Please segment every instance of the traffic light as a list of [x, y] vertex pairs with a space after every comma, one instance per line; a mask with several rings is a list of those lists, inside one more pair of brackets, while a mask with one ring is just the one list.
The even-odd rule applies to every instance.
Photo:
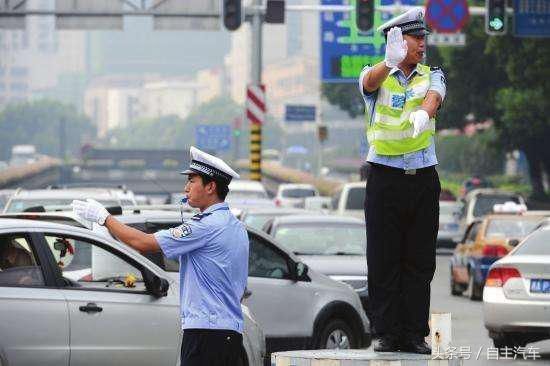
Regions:
[[265, 21], [267, 23], [277, 24], [281, 24], [285, 23], [285, 0], [267, 0], [266, 8]]
[[373, 28], [374, 24], [375, 0], [356, 0], [356, 24], [358, 29], [364, 32], [368, 31]]
[[506, 6], [507, 0], [486, 0], [486, 12], [485, 17], [486, 33], [490, 35], [502, 35], [506, 34], [507, 30], [507, 25]]
[[241, 0], [222, 0], [223, 6], [222, 13], [223, 19], [223, 23], [226, 29], [230, 31], [237, 30], [240, 26], [242, 22], [243, 18], [242, 5]]

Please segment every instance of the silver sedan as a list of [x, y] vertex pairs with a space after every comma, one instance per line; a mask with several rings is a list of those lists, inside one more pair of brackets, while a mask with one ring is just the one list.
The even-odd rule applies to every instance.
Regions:
[[524, 347], [528, 343], [534, 342], [550, 338], [550, 225], [536, 231], [529, 236], [507, 256], [494, 263], [489, 272], [483, 293], [483, 308], [485, 327], [489, 330], [489, 335], [493, 340], [495, 347], [502, 348]]
[[[179, 365], [181, 337], [179, 314], [179, 283], [172, 276], [129, 247], [83, 228], [37, 221], [0, 219], [0, 365], [20, 366], [33, 365], [77, 366], [100, 365], [134, 366], [143, 365]], [[265, 340], [259, 325], [252, 318], [247, 308], [243, 306], [245, 320], [244, 351], [240, 365], [260, 365], [265, 354]]]

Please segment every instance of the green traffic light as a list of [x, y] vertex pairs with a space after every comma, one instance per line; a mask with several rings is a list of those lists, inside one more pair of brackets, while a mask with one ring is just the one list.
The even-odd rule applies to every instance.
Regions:
[[497, 30], [497, 31], [502, 29], [504, 25], [504, 22], [499, 18], [494, 18], [494, 19], [490, 21], [489, 25], [494, 29]]

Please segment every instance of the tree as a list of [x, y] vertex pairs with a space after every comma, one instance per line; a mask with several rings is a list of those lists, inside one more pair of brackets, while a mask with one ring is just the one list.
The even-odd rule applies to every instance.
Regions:
[[462, 47], [441, 47], [439, 51], [441, 55], [440, 61], [446, 78], [447, 97], [437, 117], [438, 123], [438, 128], [460, 128], [464, 127], [466, 115], [472, 113], [478, 121], [498, 116], [495, 101], [497, 91], [507, 84], [507, 78], [495, 55], [487, 51], [486, 47], [489, 39], [484, 30], [483, 17], [471, 18], [466, 30], [466, 45]]
[[550, 39], [532, 39], [508, 37], [494, 37], [488, 44], [488, 52], [494, 55], [501, 68], [505, 70], [509, 86], [500, 89], [496, 96], [496, 106], [501, 117], [496, 120], [496, 126], [503, 144], [509, 149], [519, 149], [525, 152], [528, 162], [534, 199], [545, 200], [549, 198], [544, 191], [542, 180], [542, 172], [550, 173], [550, 151], [547, 140], [550, 135], [550, 115], [548, 114], [550, 86], [545, 81], [550, 75]]
[[[80, 113], [72, 106], [49, 100], [40, 100], [36, 101], [8, 105], [0, 114], [0, 159], [5, 160], [9, 159], [12, 145], [25, 144], [35, 145], [38, 153], [54, 156], [59, 156], [61, 143], [65, 143], [66, 156], [77, 155], [83, 142], [91, 140], [96, 134], [96, 130], [89, 119]], [[63, 122], [65, 126], [65, 132], [59, 130]], [[61, 135], [65, 135], [65, 141], [60, 141]]]

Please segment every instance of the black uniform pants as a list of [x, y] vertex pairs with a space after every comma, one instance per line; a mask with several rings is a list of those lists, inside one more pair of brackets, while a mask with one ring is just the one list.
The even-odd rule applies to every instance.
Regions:
[[369, 304], [369, 314], [373, 335], [378, 336], [389, 335], [399, 337], [426, 337], [429, 333], [428, 323], [430, 300], [430, 284], [435, 271], [435, 250], [439, 220], [439, 205], [440, 183], [435, 166], [417, 170], [415, 175], [405, 174], [403, 170], [371, 163], [367, 178], [365, 209], [367, 232], [367, 253]]
[[183, 335], [181, 351], [181, 366], [242, 366], [241, 362], [244, 351], [242, 334], [234, 331], [226, 330], [202, 329], [185, 329]]

